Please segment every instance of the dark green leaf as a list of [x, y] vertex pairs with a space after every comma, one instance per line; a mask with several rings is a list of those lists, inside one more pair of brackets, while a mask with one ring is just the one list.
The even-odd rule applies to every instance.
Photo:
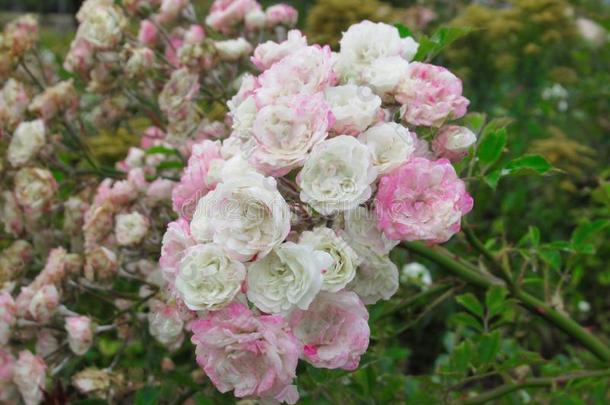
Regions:
[[530, 170], [535, 172], [539, 174], [543, 174], [547, 172], [552, 169], [552, 165], [543, 157], [539, 155], [525, 155], [511, 161], [505, 166], [505, 170], [509, 170], [509, 174], [515, 174], [522, 170]]
[[487, 292], [485, 298], [485, 303], [487, 310], [488, 316], [491, 318], [503, 312], [506, 308], [506, 302], [505, 298], [507, 294], [507, 289], [497, 286], [492, 286]]
[[578, 226], [573, 232], [571, 238], [571, 242], [573, 249], [578, 252], [583, 253], [591, 250], [591, 246], [588, 242], [599, 233], [603, 230], [610, 225], [610, 220], [600, 219], [602, 220], [596, 220], [592, 222], [586, 222]]
[[484, 113], [473, 112], [468, 114], [462, 118], [463, 125], [471, 129], [475, 134], [480, 132], [484, 124], [485, 124], [486, 116]]
[[182, 162], [178, 161], [163, 161], [165, 162], [161, 162], [157, 167], [158, 172], [159, 171], [175, 169], [181, 169], [185, 166]]
[[559, 271], [561, 267], [561, 254], [557, 250], [553, 250], [549, 248], [545, 248], [540, 250], [539, 254], [541, 259], [545, 262], [554, 270]]
[[496, 187], [502, 174], [502, 170], [500, 169], [496, 169], [485, 175], [484, 179], [485, 183], [495, 190]]
[[501, 339], [500, 338], [500, 332], [496, 330], [488, 334], [483, 335], [479, 344], [478, 358], [482, 364], [486, 364], [494, 361], [499, 351]]
[[161, 391], [159, 387], [146, 386], [137, 391], [135, 398], [135, 405], [152, 405], [157, 404], [161, 394]]
[[505, 127], [497, 131], [489, 133], [482, 138], [477, 150], [477, 156], [481, 164], [491, 166], [499, 159], [506, 145], [507, 139], [507, 133]]
[[482, 332], [483, 328], [481, 324], [478, 320], [468, 313], [464, 312], [460, 312], [453, 315], [452, 318], [453, 322], [460, 324], [464, 326], [472, 328], [478, 332]]
[[418, 61], [430, 60], [439, 53], [446, 47], [458, 39], [466, 35], [472, 31], [472, 28], [460, 27], [441, 27], [430, 37], [422, 36], [419, 40], [419, 46], [418, 51], [414, 59]]
[[154, 154], [175, 155], [180, 155], [180, 153], [175, 149], [166, 147], [166, 146], [161, 145], [157, 145], [150, 148], [146, 150], [146, 154]]

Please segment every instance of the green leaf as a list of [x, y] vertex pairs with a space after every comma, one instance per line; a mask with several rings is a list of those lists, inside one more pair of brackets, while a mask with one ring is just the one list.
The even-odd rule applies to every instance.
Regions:
[[472, 112], [463, 117], [462, 120], [463, 125], [467, 127], [472, 130], [475, 134], [480, 132], [484, 124], [485, 124], [486, 116], [484, 113]]
[[589, 253], [593, 247], [589, 242], [599, 233], [607, 227], [610, 226], [610, 220], [601, 219], [596, 221], [581, 223], [573, 232], [571, 238], [571, 243], [574, 250], [580, 253]]
[[485, 175], [484, 179], [485, 183], [495, 190], [499, 181], [499, 180], [502, 175], [502, 170], [500, 169], [496, 169]]
[[181, 169], [185, 166], [182, 162], [178, 161], [163, 161], [157, 166], [157, 170], [159, 171], [175, 169]]
[[135, 398], [135, 405], [153, 405], [158, 403], [161, 393], [161, 389], [158, 387], [146, 386], [137, 391]]
[[456, 301], [463, 306], [469, 311], [475, 315], [482, 318], [484, 314], [483, 307], [479, 300], [471, 293], [467, 293], [456, 297]]
[[486, 293], [485, 299], [485, 303], [489, 319], [502, 313], [506, 308], [506, 302], [505, 298], [507, 294], [507, 289], [497, 286], [492, 286]]
[[499, 159], [507, 143], [507, 133], [505, 128], [502, 128], [494, 132], [491, 132], [483, 136], [483, 138], [478, 147], [477, 152], [477, 156], [481, 164], [491, 166]]
[[451, 317], [452, 321], [456, 323], [464, 326], [469, 327], [479, 332], [483, 332], [483, 328], [481, 324], [478, 320], [468, 313], [464, 312], [458, 312]]
[[472, 31], [472, 28], [462, 27], [441, 27], [430, 37], [422, 36], [419, 40], [419, 48], [414, 60], [419, 61], [430, 60], [439, 53], [446, 47], [458, 39], [466, 35]]
[[491, 133], [496, 132], [501, 129], [505, 128], [510, 125], [513, 121], [513, 119], [509, 117], [498, 117], [500, 118], [495, 118], [489, 121], [486, 125], [483, 132], [483, 137], [484, 137]]
[[540, 231], [537, 227], [533, 226], [529, 226], [528, 231], [528, 233], [524, 235], [518, 243], [518, 246], [522, 247], [523, 246], [527, 246], [528, 243], [532, 245], [534, 247], [538, 247], [540, 243]]
[[498, 354], [500, 347], [501, 340], [500, 332], [496, 330], [488, 334], [482, 335], [481, 340], [479, 343], [478, 358], [481, 364], [485, 364], [490, 363], [495, 360]]
[[550, 266], [554, 270], [559, 271], [561, 268], [562, 259], [561, 261], [561, 254], [556, 250], [551, 249], [547, 247], [540, 250], [539, 253], [540, 258]]
[[552, 165], [543, 157], [539, 155], [525, 155], [515, 159], [511, 161], [505, 166], [505, 170], [509, 170], [509, 174], [515, 174], [523, 170], [530, 170], [535, 172], [539, 174], [543, 174], [547, 172], [552, 169]]
[[180, 152], [175, 149], [171, 148], [162, 145], [158, 145], [150, 148], [146, 150], [146, 154], [157, 154], [172, 155], [176, 155], [180, 156]]
[[413, 34], [410, 29], [403, 24], [401, 23], [397, 23], [393, 25], [398, 29], [399, 34], [401, 38], [413, 37]]

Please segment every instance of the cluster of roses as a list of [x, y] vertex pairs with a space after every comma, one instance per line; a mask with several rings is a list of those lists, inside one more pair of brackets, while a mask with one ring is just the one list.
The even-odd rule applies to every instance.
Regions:
[[[244, 75], [238, 93], [228, 102], [232, 131], [223, 141], [205, 140], [194, 145], [187, 166], [172, 193], [173, 206], [180, 218], [169, 224], [163, 240], [160, 263], [164, 279], [165, 304], [156, 311], [167, 320], [166, 341], [182, 339], [184, 326], [191, 332], [198, 362], [219, 391], [295, 404], [299, 396], [293, 383], [299, 358], [316, 367], [355, 369], [370, 340], [366, 305], [391, 298], [398, 288], [398, 271], [388, 254], [401, 240], [443, 243], [459, 230], [461, 217], [472, 209], [473, 202], [450, 162], [463, 158], [477, 138], [469, 129], [444, 123], [464, 116], [469, 101], [462, 96], [461, 80], [442, 67], [412, 61], [419, 46], [411, 37], [401, 38], [396, 27], [366, 21], [349, 27], [340, 41], [340, 51], [334, 54], [327, 46], [309, 45], [299, 31], [289, 31], [285, 41], [263, 43], [254, 50], [252, 61], [261, 72], [258, 76]], [[431, 134], [429, 140], [416, 136], [416, 132]]]
[[[254, 0], [216, 0], [206, 20], [209, 29], [237, 39], [212, 40], [197, 20], [194, 9], [188, 0], [86, 0], [76, 16], [80, 27], [62, 66], [75, 77], [61, 81], [53, 55], [38, 47], [38, 22], [33, 16], [24, 16], [6, 25], [0, 36], [0, 77], [4, 83], [0, 91], [0, 220], [2, 224], [0, 260], [0, 403], [41, 403], [48, 377], [57, 374], [72, 356], [83, 356], [92, 345], [96, 334], [114, 331], [126, 342], [135, 334], [130, 313], [148, 309], [149, 332], [162, 344], [173, 350], [180, 345], [189, 314], [185, 309], [178, 314], [159, 298], [158, 290], [163, 283], [157, 260], [161, 237], [171, 219], [171, 199], [178, 171], [175, 158], [195, 154], [202, 140], [227, 136], [225, 123], [206, 119], [201, 104], [223, 103], [233, 91], [230, 86], [248, 66], [245, 60], [261, 37], [285, 36], [286, 28], [296, 24], [297, 13], [291, 6], [277, 5], [264, 9]], [[142, 114], [154, 125], [142, 132], [140, 143], [112, 170], [99, 168], [87, 153], [87, 147], [83, 140], [90, 128], [115, 128]], [[82, 394], [106, 396], [122, 388], [120, 372], [90, 368], [75, 373], [71, 381]], [[69, 309], [81, 292], [103, 298], [119, 314], [106, 325], [94, 316], [83, 316]], [[112, 285], [120, 277], [141, 286], [137, 295], [114, 294]], [[77, 180], [71, 196], [60, 195], [60, 182], [66, 175]], [[100, 175], [111, 176], [100, 182], [95, 178]], [[140, 30], [131, 34], [133, 25]]]

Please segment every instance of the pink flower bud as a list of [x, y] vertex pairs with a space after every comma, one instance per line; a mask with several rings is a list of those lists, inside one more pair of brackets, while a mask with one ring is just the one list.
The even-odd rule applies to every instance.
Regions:
[[205, 39], [206, 35], [204, 28], [200, 25], [191, 25], [184, 35], [184, 43], [189, 44], [199, 44]]
[[140, 27], [138, 35], [138, 41], [143, 45], [147, 46], [151, 46], [155, 44], [157, 40], [158, 35], [158, 31], [154, 23], [149, 20], [141, 20]]
[[452, 161], [458, 161], [465, 157], [468, 153], [469, 148], [475, 143], [477, 139], [475, 134], [469, 128], [454, 125], [450, 125], [442, 128], [432, 142], [432, 148], [437, 156], [449, 159]]
[[274, 27], [278, 25], [282, 25], [292, 27], [297, 24], [298, 16], [298, 11], [293, 7], [286, 4], [276, 4], [266, 9], [266, 18], [268, 27]]

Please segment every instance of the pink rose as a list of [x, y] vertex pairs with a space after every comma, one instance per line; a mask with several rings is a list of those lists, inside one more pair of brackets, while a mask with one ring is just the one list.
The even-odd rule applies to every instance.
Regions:
[[183, 256], [186, 249], [196, 244], [190, 233], [190, 229], [188, 221], [184, 217], [168, 224], [167, 230], [163, 237], [161, 249], [161, 256], [159, 262], [162, 271], [167, 281], [173, 282], [177, 272], [179, 263]]
[[26, 405], [38, 405], [42, 400], [45, 386], [46, 372], [46, 366], [44, 360], [38, 356], [34, 356], [30, 351], [26, 350], [19, 353], [19, 357], [13, 367], [13, 380], [22, 396], [23, 400]]
[[65, 59], [63, 66], [69, 72], [85, 75], [93, 68], [94, 62], [94, 48], [92, 44], [85, 39], [77, 37], [71, 44], [70, 49]]
[[381, 178], [375, 202], [379, 227], [390, 240], [421, 240], [433, 243], [443, 243], [450, 239], [453, 234], [459, 232], [461, 217], [472, 209], [473, 199], [466, 191], [464, 182], [458, 178], [454, 169], [448, 160], [442, 159], [435, 161], [417, 157], [412, 159], [387, 175]]
[[138, 36], [138, 41], [143, 45], [147, 46], [151, 46], [155, 44], [157, 40], [158, 35], [158, 31], [154, 23], [149, 20], [141, 20], [140, 25]]
[[146, 192], [146, 196], [149, 201], [155, 203], [171, 199], [173, 189], [176, 184], [173, 180], [159, 178], [151, 182]]
[[307, 46], [307, 41], [306, 39], [299, 30], [290, 30], [287, 35], [287, 39], [281, 43], [277, 43], [272, 41], [268, 41], [257, 46], [251, 59], [254, 64], [259, 70], [264, 71], [287, 56], [299, 51]]
[[295, 374], [301, 347], [297, 339], [289, 332], [284, 329], [284, 319], [280, 316], [256, 316], [243, 303], [235, 302], [219, 311], [212, 312], [205, 318], [194, 322], [192, 328], [194, 335], [191, 340], [196, 346], [197, 361], [219, 391], [226, 392], [233, 390], [236, 397], [255, 396], [265, 399], [274, 399], [294, 405], [298, 399], [298, 393], [292, 384]]
[[258, 77], [259, 88], [255, 89], [255, 97], [258, 108], [270, 104], [283, 97], [300, 93], [305, 94], [313, 94], [323, 91], [328, 87], [336, 84], [337, 78], [333, 68], [333, 62], [332, 53], [329, 47], [309, 46], [287, 56], [272, 66]]
[[278, 25], [284, 25], [290, 27], [296, 25], [298, 18], [298, 11], [293, 7], [286, 4], [276, 4], [266, 9], [266, 15], [267, 25], [272, 28]]
[[206, 19], [206, 24], [216, 30], [226, 34], [232, 32], [235, 26], [242, 22], [247, 14], [251, 11], [256, 9], [260, 9], [260, 4], [255, 0], [215, 0], [210, 9], [209, 14]]
[[50, 284], [51, 285], [45, 285], [36, 291], [29, 303], [28, 307], [28, 311], [31, 318], [38, 322], [45, 323], [50, 321], [56, 310], [59, 305], [60, 297], [58, 290], [54, 285]]
[[399, 85], [395, 99], [402, 104], [401, 113], [402, 119], [413, 125], [436, 126], [441, 125], [444, 120], [461, 118], [466, 112], [469, 101], [462, 94], [462, 82], [452, 73], [443, 67], [418, 62], [414, 62], [409, 65], [406, 76]]
[[294, 334], [304, 345], [303, 358], [316, 367], [335, 369], [333, 368], [341, 368], [352, 371], [358, 367], [360, 356], [365, 353], [369, 343], [370, 330], [367, 322], [369, 315], [364, 305], [356, 293], [344, 290], [334, 293], [320, 292], [307, 311], [296, 310], [290, 316], [288, 321]]
[[202, 197], [215, 187], [215, 184], [210, 184], [207, 178], [211, 162], [217, 159], [221, 159], [219, 142], [205, 140], [199, 144], [194, 145], [188, 164], [183, 173], [179, 183], [173, 190], [172, 195], [173, 209], [182, 217], [187, 218], [191, 218], [198, 201]]
[[80, 356], [84, 355], [89, 349], [93, 343], [93, 331], [91, 319], [85, 316], [71, 316], [66, 318], [65, 323], [65, 327], [68, 334], [68, 344], [73, 353]]

